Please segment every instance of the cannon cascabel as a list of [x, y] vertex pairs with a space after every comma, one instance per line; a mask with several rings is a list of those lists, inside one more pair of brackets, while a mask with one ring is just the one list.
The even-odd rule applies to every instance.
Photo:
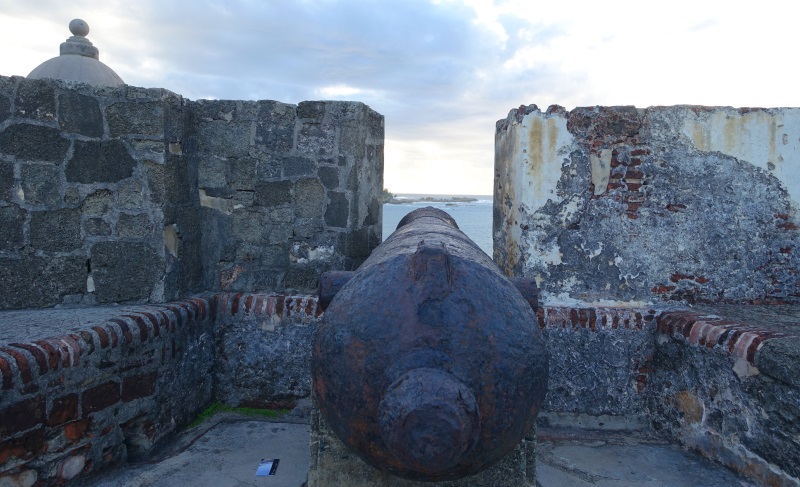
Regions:
[[396, 231], [350, 276], [338, 273], [330, 279], [322, 278], [320, 294], [332, 299], [313, 338], [312, 364], [313, 390], [321, 414], [335, 434], [371, 466], [404, 478], [429, 481], [454, 480], [476, 473], [496, 463], [519, 443], [534, 421], [547, 388], [547, 355], [534, 310], [536, 296], [521, 296], [519, 289], [535, 290], [530, 282], [512, 284], [444, 211], [429, 207], [413, 211], [401, 220]]

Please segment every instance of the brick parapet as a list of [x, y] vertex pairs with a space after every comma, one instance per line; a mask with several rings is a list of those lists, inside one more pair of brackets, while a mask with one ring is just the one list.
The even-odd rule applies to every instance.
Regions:
[[769, 340], [783, 338], [798, 335], [785, 332], [738, 322], [715, 315], [688, 310], [676, 310], [660, 313], [657, 318], [657, 326], [656, 331], [660, 334], [685, 342], [692, 346], [707, 348], [731, 357], [735, 360], [743, 360], [755, 367], [758, 352]]
[[[212, 398], [211, 368], [213, 364], [213, 341], [206, 339], [213, 325], [212, 302], [203, 296], [161, 305], [151, 305], [120, 308], [117, 315], [101, 322], [77, 327], [71, 332], [47, 338], [17, 341], [0, 346], [0, 369], [3, 381], [0, 397], [0, 479], [24, 475], [37, 477], [42, 485], [58, 485], [72, 478], [62, 476], [62, 472], [85, 473], [98, 470], [144, 453], [179, 427], [188, 423]], [[80, 469], [61, 469], [66, 462], [82, 465]], [[133, 439], [138, 446], [124, 446]]]

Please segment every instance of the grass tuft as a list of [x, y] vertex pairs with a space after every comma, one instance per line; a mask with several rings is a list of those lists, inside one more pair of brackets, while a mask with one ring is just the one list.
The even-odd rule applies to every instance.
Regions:
[[231, 412], [254, 417], [259, 417], [278, 418], [286, 414], [291, 411], [287, 409], [277, 409], [279, 410], [228, 406], [216, 401], [198, 415], [197, 418], [187, 427], [190, 429], [197, 426], [219, 413]]

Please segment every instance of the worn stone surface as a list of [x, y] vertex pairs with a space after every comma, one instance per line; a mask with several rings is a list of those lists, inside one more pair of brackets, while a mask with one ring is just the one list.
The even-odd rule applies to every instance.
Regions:
[[63, 210], [31, 212], [30, 229], [30, 241], [32, 246], [45, 251], [58, 252], [69, 252], [79, 248], [82, 244], [80, 229], [80, 211], [71, 209], [61, 209]]
[[48, 208], [57, 208], [62, 201], [61, 188], [62, 170], [57, 166], [50, 164], [23, 164], [20, 168], [20, 186], [21, 192], [18, 197], [26, 202], [33, 205], [41, 205]]
[[638, 109], [631, 107], [577, 108], [570, 112], [553, 105], [545, 114], [533, 105], [514, 110], [497, 124], [494, 233], [496, 261], [510, 274], [535, 277], [546, 294], [582, 299], [673, 300], [700, 302], [778, 300], [796, 301], [800, 294], [794, 270], [797, 266], [798, 223], [796, 210], [800, 195], [797, 176], [800, 165], [795, 147], [800, 145], [800, 109], [742, 109], [681, 106]]
[[131, 176], [136, 165], [136, 161], [132, 158], [123, 142], [115, 140], [104, 142], [93, 142], [75, 141], [74, 154], [66, 166], [66, 173], [67, 181], [87, 184], [96, 183], [115, 183]]
[[311, 431], [311, 458], [308, 476], [308, 487], [370, 487], [378, 485], [389, 487], [421, 487], [425, 486], [448, 487], [493, 487], [497, 486], [520, 487], [536, 487], [536, 429], [535, 425], [516, 448], [491, 467], [477, 474], [453, 481], [429, 482], [413, 481], [393, 476], [369, 466], [335, 436], [320, 414], [315, 404], [312, 408]]
[[163, 262], [154, 249], [147, 244], [120, 242], [98, 242], [91, 247], [91, 261], [92, 275], [94, 282], [96, 299], [98, 303], [124, 302], [134, 300], [143, 302], [148, 300], [154, 287], [154, 281], [163, 274]]
[[65, 158], [70, 145], [70, 141], [61, 136], [60, 132], [55, 128], [37, 125], [25, 124], [12, 124], [0, 133], [0, 152], [15, 157], [19, 160], [42, 161], [56, 163], [61, 163]]
[[88, 95], [84, 95], [76, 92], [69, 91], [59, 95], [58, 99], [59, 105], [58, 117], [60, 126], [64, 131], [89, 137], [102, 137], [104, 133], [103, 118], [97, 99]]

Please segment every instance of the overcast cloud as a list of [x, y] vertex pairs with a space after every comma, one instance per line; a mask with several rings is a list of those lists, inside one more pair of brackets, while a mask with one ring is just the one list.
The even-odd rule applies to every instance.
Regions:
[[0, 75], [26, 75], [41, 62], [58, 54], [58, 45], [68, 37], [67, 23], [73, 18], [84, 18], [92, 28], [88, 38], [100, 49], [101, 59], [131, 85], [166, 88], [191, 99], [273, 99], [291, 103], [316, 99], [361, 100], [386, 117], [386, 186], [396, 192], [490, 194], [492, 189], [494, 124], [513, 107], [534, 102], [543, 108], [554, 103], [570, 108], [587, 105], [633, 104], [641, 107], [682, 103], [745, 106], [796, 106], [800, 103], [795, 55], [794, 1], [727, 2], [707, 1], [644, 2], [640, 1], [564, 1], [560, 2], [465, 0], [279, 0], [150, 0], [126, 1], [0, 0]]

